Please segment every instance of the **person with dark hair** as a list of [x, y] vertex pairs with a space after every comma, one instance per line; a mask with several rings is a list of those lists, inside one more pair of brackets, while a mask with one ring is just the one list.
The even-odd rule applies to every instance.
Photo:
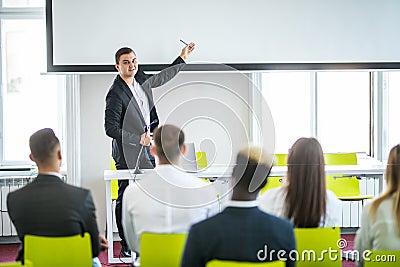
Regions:
[[[104, 125], [107, 136], [112, 137], [112, 156], [115, 161], [116, 169], [135, 169], [137, 162], [140, 168], [151, 169], [155, 164], [153, 156], [151, 156], [149, 148], [150, 144], [150, 137], [149, 132], [152, 132], [159, 122], [153, 97], [152, 89], [163, 85], [173, 78], [185, 65], [185, 61], [195, 49], [195, 43], [189, 43], [182, 50], [179, 57], [167, 68], [155, 75], [149, 75], [143, 72], [139, 66], [136, 53], [130, 48], [126, 47], [120, 48], [115, 55], [115, 68], [119, 71], [107, 94], [106, 98], [105, 121]], [[116, 220], [122, 247], [121, 254], [126, 257], [130, 257], [130, 251], [127, 246], [124, 236], [121, 220], [122, 197], [125, 189], [128, 184], [128, 180], [118, 180], [119, 187], [115, 210]], [[143, 145], [145, 149], [141, 149]]]
[[299, 138], [293, 145], [289, 152], [287, 162], [288, 167], [286, 177], [286, 182], [283, 186], [266, 191], [259, 199], [260, 210], [282, 217], [290, 219], [296, 227], [303, 228], [317, 227], [338, 226], [341, 220], [341, 203], [334, 193], [327, 189], [326, 185], [324, 155], [320, 144], [316, 138]]
[[191, 225], [219, 212], [218, 205], [217, 192], [211, 183], [207, 183], [180, 168], [179, 164], [186, 151], [186, 147], [184, 143], [184, 134], [181, 129], [173, 125], [166, 124], [157, 128], [154, 133], [154, 146], [151, 147], [151, 152], [155, 157], [157, 162], [155, 170], [148, 170], [138, 179], [132, 184], [128, 186], [124, 194], [122, 213], [122, 220], [126, 239], [130, 248], [135, 251], [139, 251], [140, 247], [139, 241], [141, 233], [146, 232], [169, 233], [187, 233]]
[[[361, 221], [361, 226], [356, 234], [355, 243], [355, 249], [359, 251], [359, 255], [365, 255], [363, 251], [370, 250], [377, 250], [400, 251], [400, 145], [395, 145], [390, 151], [387, 163], [385, 178], [387, 186], [383, 193], [372, 201], [364, 206]], [[363, 258], [360, 256], [359, 266], [363, 266]]]
[[293, 226], [288, 220], [279, 218], [259, 210], [256, 200], [260, 190], [265, 185], [272, 166], [273, 155], [264, 151], [258, 147], [251, 146], [240, 151], [237, 156], [236, 163], [232, 174], [233, 190], [232, 199], [220, 214], [193, 225], [188, 234], [181, 264], [182, 267], [205, 267], [208, 261], [215, 259], [220, 260], [254, 262], [267, 261], [286, 260], [286, 266], [295, 266], [294, 260], [290, 258], [290, 252], [295, 249], [295, 240]]
[[[97, 257], [100, 251], [107, 249], [107, 242], [104, 236], [100, 235], [98, 230], [95, 212], [95, 207], [89, 190], [70, 185], [62, 181], [62, 177], [59, 173], [62, 157], [60, 145], [59, 141], [52, 129], [46, 128], [36, 132], [30, 137], [29, 144], [31, 152], [30, 159], [36, 163], [38, 168], [38, 176], [29, 184], [15, 191], [8, 194], [7, 201], [8, 212], [10, 217], [16, 228], [21, 243], [21, 247], [17, 257], [17, 261], [22, 260], [23, 254], [24, 237], [26, 234], [44, 236], [67, 236], [79, 234], [86, 232], [90, 233], [92, 248], [93, 266], [102, 267]], [[57, 255], [49, 255], [49, 257], [57, 257]]]

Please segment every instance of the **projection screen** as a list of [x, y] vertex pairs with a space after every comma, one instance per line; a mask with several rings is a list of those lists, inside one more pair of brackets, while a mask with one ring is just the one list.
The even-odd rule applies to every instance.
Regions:
[[122, 46], [128, 46], [134, 49], [142, 66], [146, 70], [158, 71], [178, 56], [183, 45], [179, 40], [196, 42], [196, 49], [190, 59], [189, 70], [217, 70], [213, 64], [227, 64], [243, 71], [272, 70], [353, 69], [400, 69], [400, 1], [396, 0], [238, 0], [167, 1], [157, 0], [148, 1], [126, 0], [47, 0], [46, 13], [48, 56], [48, 72], [105, 72], [114, 71], [114, 52]]

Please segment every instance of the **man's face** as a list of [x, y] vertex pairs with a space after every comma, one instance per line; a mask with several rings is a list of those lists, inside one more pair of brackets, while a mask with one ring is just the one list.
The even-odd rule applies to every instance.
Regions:
[[120, 56], [119, 63], [115, 65], [115, 66], [119, 73], [122, 77], [129, 78], [134, 77], [138, 69], [138, 65], [136, 55], [132, 52], [128, 54], [124, 54]]

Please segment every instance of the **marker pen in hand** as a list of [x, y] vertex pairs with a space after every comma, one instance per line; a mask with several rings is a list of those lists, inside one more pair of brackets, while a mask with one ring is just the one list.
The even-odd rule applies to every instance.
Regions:
[[[189, 44], [187, 43], [181, 39], [180, 40], [181, 42], [187, 46]], [[189, 45], [190, 50], [191, 48], [193, 47]]]

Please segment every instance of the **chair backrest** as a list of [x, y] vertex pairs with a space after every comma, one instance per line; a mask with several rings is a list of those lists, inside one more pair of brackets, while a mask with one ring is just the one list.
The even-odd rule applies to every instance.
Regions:
[[[371, 254], [367, 257], [368, 259], [364, 258], [364, 267], [395, 267], [399, 266], [400, 258], [400, 251], [371, 251]], [[362, 255], [359, 256], [362, 257]]]
[[29, 260], [25, 260], [24, 263], [24, 265], [21, 264], [23, 263], [19, 261], [17, 262], [8, 262], [0, 263], [0, 267], [25, 267], [23, 266], [27, 267], [31, 267], [33, 266], [31, 262]]
[[351, 153], [326, 153], [324, 154], [325, 164], [328, 165], [357, 165], [357, 154], [353, 152]]
[[[341, 251], [337, 244], [341, 241], [340, 228], [336, 227], [337, 228], [295, 228], [295, 233], [297, 253], [298, 259], [296, 259], [296, 267], [311, 267], [315, 266], [334, 267], [342, 267], [341, 256]], [[333, 253], [335, 249], [337, 253]]]
[[74, 266], [85, 267], [92, 267], [92, 254], [90, 237], [90, 233], [85, 233], [83, 237], [80, 235], [61, 237], [49, 237], [43, 236], [25, 235], [24, 240], [24, 259], [32, 262], [33, 266], [38, 267], [47, 267], [51, 266], [64, 267]]
[[287, 166], [287, 162], [288, 154], [275, 154], [274, 163], [275, 166]]
[[340, 174], [331, 174], [333, 175], [328, 175], [326, 176], [327, 186], [328, 189], [335, 193], [335, 195], [339, 198], [353, 197], [361, 195], [361, 192], [359, 182], [357, 178], [353, 176], [349, 177], [343, 177], [342, 178]]
[[262, 266], [270, 267], [284, 267], [286, 262], [282, 261], [264, 262], [244, 262], [234, 261], [216, 260], [212, 260], [208, 262], [207, 261], [206, 267], [264, 267]]
[[[116, 200], [118, 197], [118, 191], [119, 187], [118, 184], [118, 180], [111, 180], [111, 194], [112, 200]], [[110, 170], [116, 170], [115, 162], [113, 158], [111, 156], [110, 158]]]
[[206, 155], [206, 152], [196, 152], [196, 157], [197, 165], [198, 169], [204, 169], [208, 167], [208, 163]]
[[151, 233], [145, 232], [141, 234], [140, 241], [140, 267], [153, 267], [157, 266], [170, 267], [179, 267], [180, 265], [181, 259], [183, 252], [187, 234], [178, 234], [156, 233]]
[[[341, 177], [341, 174], [331, 174], [326, 176], [327, 178], [327, 188], [335, 193], [338, 198], [345, 197], [359, 196], [361, 194], [360, 189], [359, 181], [355, 176], [347, 177]], [[356, 153], [324, 153], [325, 161], [325, 165], [357, 165], [357, 157]]]
[[267, 190], [278, 187], [283, 185], [283, 177], [279, 176], [271, 176], [269, 177], [268, 178], [267, 183], [260, 191], [260, 195], [264, 194]]

